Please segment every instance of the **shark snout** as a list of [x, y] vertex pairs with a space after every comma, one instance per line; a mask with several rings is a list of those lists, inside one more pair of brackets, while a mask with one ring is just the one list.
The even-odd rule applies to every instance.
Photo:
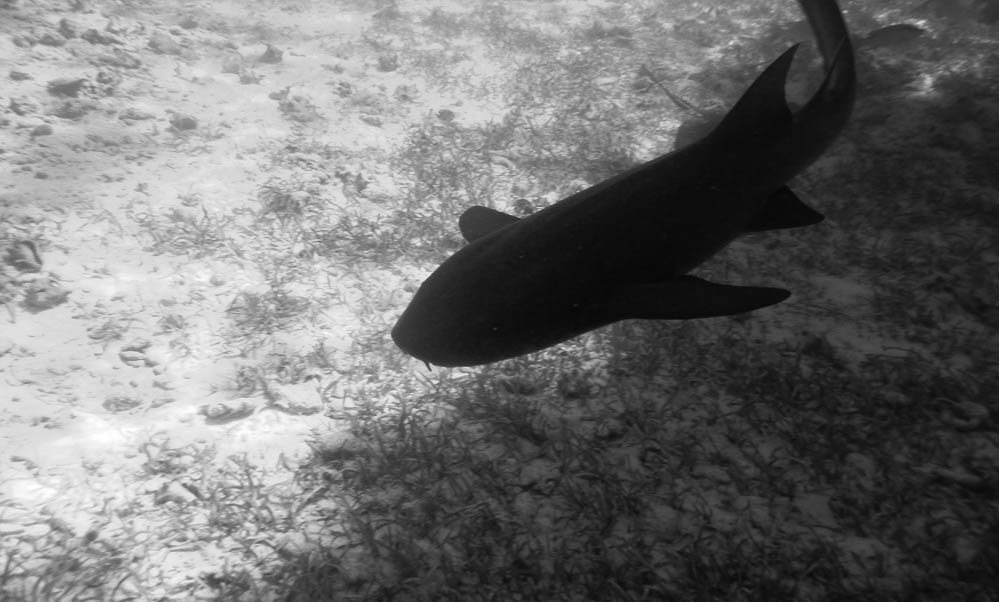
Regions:
[[482, 312], [463, 312], [453, 308], [445, 310], [416, 303], [407, 308], [391, 331], [391, 337], [398, 347], [406, 353], [424, 362], [443, 367], [470, 366], [485, 364], [516, 355], [520, 348], [510, 349], [507, 339], [489, 335], [477, 318]]
[[442, 330], [434, 325], [435, 320], [419, 319], [413, 316], [413, 312], [408, 307], [391, 331], [391, 336], [396, 345], [404, 352], [421, 361], [440, 366], [454, 366], [459, 364], [460, 360], [455, 354], [454, 350], [449, 348], [445, 334]]

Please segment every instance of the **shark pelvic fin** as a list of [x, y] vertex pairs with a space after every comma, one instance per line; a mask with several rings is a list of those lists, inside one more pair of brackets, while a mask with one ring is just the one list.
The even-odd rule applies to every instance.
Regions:
[[785, 87], [787, 74], [799, 44], [795, 44], [773, 61], [756, 79], [718, 125], [713, 134], [751, 140], [763, 135], [771, 136], [775, 133], [790, 128], [792, 123], [792, 114], [786, 102]]
[[462, 213], [459, 219], [459, 228], [466, 241], [473, 242], [478, 239], [519, 220], [516, 216], [510, 215], [503, 212], [482, 206], [473, 206]]
[[697, 277], [688, 275], [669, 281], [635, 285], [616, 291], [607, 307], [611, 320], [632, 319], [690, 319], [723, 316], [743, 313], [778, 303], [786, 299], [791, 293], [784, 289], [764, 287], [747, 287], [712, 283]]
[[755, 215], [747, 230], [754, 232], [806, 226], [818, 223], [824, 219], [823, 215], [806, 205], [786, 186], [782, 187], [768, 197], [760, 212]]

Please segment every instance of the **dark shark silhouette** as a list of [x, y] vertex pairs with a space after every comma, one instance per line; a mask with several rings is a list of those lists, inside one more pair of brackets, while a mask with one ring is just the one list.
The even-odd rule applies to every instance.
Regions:
[[469, 244], [450, 257], [423, 283], [391, 333], [399, 348], [422, 361], [442, 366], [468, 366], [488, 363], [542, 349], [621, 319], [691, 319], [738, 314], [779, 303], [791, 294], [784, 289], [711, 283], [687, 273], [744, 233], [811, 225], [823, 217], [802, 203], [784, 184], [819, 157], [843, 128], [852, 109], [855, 87], [853, 49], [836, 0], [798, 0], [816, 36], [828, 72], [822, 84], [805, 106], [792, 115], [784, 96], [785, 79], [797, 46], [791, 47], [764, 70], [719, 124], [705, 138], [602, 182], [522, 219], [485, 207], [471, 207], [460, 217], [459, 226]]

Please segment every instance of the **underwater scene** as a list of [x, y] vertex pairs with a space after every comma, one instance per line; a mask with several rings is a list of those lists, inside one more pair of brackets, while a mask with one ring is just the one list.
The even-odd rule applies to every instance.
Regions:
[[147, 0], [0, 0], [0, 601], [764, 601], [884, 600], [999, 601], [999, 9], [999, 0], [332, 0], [151, 2]]

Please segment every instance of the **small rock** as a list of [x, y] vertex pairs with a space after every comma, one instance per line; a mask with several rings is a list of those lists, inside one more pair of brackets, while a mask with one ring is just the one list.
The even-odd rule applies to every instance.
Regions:
[[400, 102], [415, 102], [419, 95], [418, 91], [414, 86], [408, 85], [401, 85], [396, 87], [393, 93], [393, 98]]
[[535, 496], [529, 491], [522, 491], [515, 496], [511, 506], [516, 513], [523, 519], [530, 520], [537, 515], [539, 507], [539, 503]]
[[964, 464], [969, 470], [982, 477], [983, 481], [990, 486], [999, 487], [999, 448], [994, 437], [984, 435], [980, 438], [968, 442], [968, 449]]
[[137, 121], [153, 119], [156, 117], [153, 113], [138, 108], [130, 107], [123, 110], [119, 115], [119, 119], [127, 122], [130, 121]]
[[70, 291], [60, 286], [49, 277], [43, 277], [35, 280], [28, 285], [25, 292], [24, 305], [30, 309], [37, 311], [49, 309], [61, 304], [68, 298]]
[[8, 247], [5, 262], [20, 271], [35, 273], [40, 272], [42, 268], [42, 260], [34, 242], [29, 240], [22, 240], [13, 243]]
[[954, 131], [955, 137], [969, 147], [975, 149], [980, 148], [986, 144], [987, 136], [976, 123], [969, 121], [965, 121], [957, 125]]
[[128, 69], [136, 69], [142, 66], [141, 60], [132, 54], [118, 48], [114, 48], [110, 54], [106, 54], [99, 56], [96, 60], [99, 64]]
[[874, 459], [864, 454], [854, 452], [847, 454], [844, 460], [845, 466], [845, 473], [862, 489], [869, 491], [873, 491], [877, 474], [877, 465]]
[[131, 367], [136, 368], [145, 367], [146, 363], [144, 354], [137, 351], [121, 351], [118, 355], [122, 362]]
[[91, 44], [100, 45], [121, 45], [122, 41], [116, 36], [109, 33], [100, 31], [96, 29], [88, 29], [87, 31], [80, 35], [80, 37]]
[[876, 566], [885, 559], [889, 552], [887, 546], [879, 540], [871, 538], [848, 535], [840, 538], [837, 543], [841, 553], [842, 567], [852, 576], [863, 576], [868, 574], [869, 567]]
[[262, 405], [262, 401], [251, 398], [239, 398], [213, 404], [207, 404], [200, 406], [198, 412], [205, 417], [208, 424], [219, 424], [233, 421], [247, 417], [256, 412]]
[[599, 422], [594, 429], [594, 436], [599, 439], [606, 440], [612, 440], [619, 439], [625, 435], [628, 431], [628, 425], [623, 421], [616, 418], [607, 418]]
[[399, 62], [398, 55], [394, 54], [389, 55], [380, 55], [378, 58], [378, 70], [384, 72], [389, 72], [397, 70], [399, 66]]
[[49, 81], [47, 85], [47, 91], [54, 96], [58, 96], [77, 97], [84, 84], [87, 82], [87, 78], [81, 78], [61, 77]]
[[308, 540], [304, 534], [300, 533], [285, 533], [278, 538], [274, 549], [280, 557], [287, 561], [306, 556], [309, 553], [318, 549], [318, 545]]
[[122, 324], [113, 320], [108, 320], [98, 325], [93, 325], [87, 328], [87, 336], [93, 340], [102, 341], [108, 341], [121, 338], [125, 328]]
[[574, 369], [560, 375], [557, 382], [557, 390], [565, 399], [578, 399], [588, 397], [594, 392], [594, 388], [591, 384], [586, 374], [578, 370]]
[[353, 458], [364, 450], [364, 443], [352, 434], [344, 431], [334, 431], [323, 435], [317, 438], [311, 445], [317, 454], [326, 460], [348, 460]]
[[12, 41], [16, 47], [25, 48], [29, 48], [35, 45], [37, 41], [36, 38], [29, 34], [19, 34], [12, 37]]
[[951, 540], [950, 546], [953, 557], [962, 567], [970, 567], [979, 557], [984, 548], [980, 538], [969, 535], [959, 535]]
[[658, 537], [671, 537], [676, 535], [679, 531], [681, 524], [682, 516], [682, 512], [678, 509], [666, 503], [652, 503], [644, 515], [643, 520], [646, 531]]
[[270, 403], [291, 414], [300, 415], [311, 415], [320, 412], [323, 408], [323, 403], [319, 393], [314, 384], [309, 382], [285, 385], [273, 383], [268, 383], [267, 391]]
[[27, 72], [16, 69], [11, 69], [9, 72], [9, 78], [14, 81], [25, 81], [33, 78]]
[[183, 49], [181, 45], [168, 34], [161, 31], [157, 31], [152, 34], [148, 44], [149, 48], [158, 54], [176, 55], [180, 55]]
[[274, 64], [282, 62], [283, 58], [283, 51], [270, 44], [267, 44], [266, 49], [262, 55], [258, 58], [258, 62], [270, 64]]
[[174, 113], [170, 119], [170, 123], [173, 128], [180, 131], [195, 130], [198, 126], [197, 119], [189, 115]]
[[691, 470], [691, 476], [707, 479], [722, 484], [731, 482], [731, 477], [723, 467], [717, 465], [700, 463], [694, 466]]
[[70, 120], [78, 120], [97, 108], [96, 104], [89, 100], [81, 99], [68, 99], [56, 105], [50, 113], [51, 114], [60, 118]]
[[43, 45], [57, 47], [65, 45], [67, 39], [57, 32], [45, 32], [38, 38], [38, 43]]
[[198, 500], [198, 496], [193, 492], [182, 484], [176, 481], [172, 481], [163, 485], [156, 493], [154, 500], [155, 504], [160, 505], [171, 502], [179, 504], [185, 504], [194, 502]]
[[788, 498], [777, 498], [773, 499], [768, 497], [748, 495], [742, 495], [735, 498], [732, 503], [733, 509], [742, 515], [747, 516], [752, 524], [762, 530], [770, 530], [777, 520], [782, 518], [781, 506], [786, 502]]
[[895, 408], [904, 408], [913, 404], [913, 400], [911, 396], [903, 392], [895, 390], [888, 390], [886, 391], [880, 392], [880, 396], [886, 405]]
[[394, 1], [387, 6], [377, 11], [371, 15], [371, 18], [376, 21], [388, 21], [398, 19], [403, 15]]
[[709, 521], [712, 528], [721, 533], [729, 533], [733, 531], [739, 523], [739, 515], [719, 507], [715, 506], [709, 508]]
[[955, 428], [966, 431], [977, 429], [989, 423], [990, 415], [987, 407], [971, 401], [965, 400], [953, 403], [944, 414], [944, 421]]
[[983, 480], [979, 477], [961, 468], [953, 468], [935, 465], [929, 465], [919, 469], [919, 471], [939, 479], [943, 481], [971, 488], [976, 488], [982, 485]]
[[105, 25], [105, 30], [113, 34], [120, 35], [127, 35], [141, 33], [146, 30], [145, 25], [119, 16], [110, 16]]
[[40, 106], [33, 98], [27, 97], [11, 97], [8, 105], [12, 112], [19, 116], [25, 116], [40, 113]]
[[129, 351], [144, 352], [153, 344], [149, 340], [141, 338], [137, 338], [125, 344], [121, 347], [121, 351]]
[[527, 462], [521, 469], [517, 483], [521, 487], [528, 488], [544, 495], [553, 491], [562, 475], [558, 465], [554, 461], [543, 458], [536, 458]]
[[230, 74], [240, 74], [244, 67], [242, 57], [237, 53], [232, 53], [224, 58], [220, 68], [221, 73]]
[[131, 410], [142, 405], [142, 401], [131, 396], [122, 394], [113, 394], [108, 396], [102, 404], [105, 409], [113, 413], [119, 413]]
[[264, 78], [252, 70], [243, 68], [239, 73], [239, 82], [244, 85], [251, 84], [258, 84]]
[[59, 32], [65, 39], [72, 39], [78, 37], [80, 32], [80, 26], [75, 22], [67, 18], [62, 18], [59, 23]]
[[305, 207], [313, 202], [313, 198], [310, 192], [306, 190], [295, 190], [289, 194], [289, 198], [296, 207]]
[[32, 129], [30, 134], [32, 138], [50, 135], [54, 133], [54, 128], [49, 124], [41, 124]]
[[838, 523], [832, 511], [829, 506], [830, 496], [823, 494], [810, 493], [797, 496], [793, 501], [793, 504], [801, 514], [810, 519], [812, 527], [823, 527], [831, 529], [838, 529]]

